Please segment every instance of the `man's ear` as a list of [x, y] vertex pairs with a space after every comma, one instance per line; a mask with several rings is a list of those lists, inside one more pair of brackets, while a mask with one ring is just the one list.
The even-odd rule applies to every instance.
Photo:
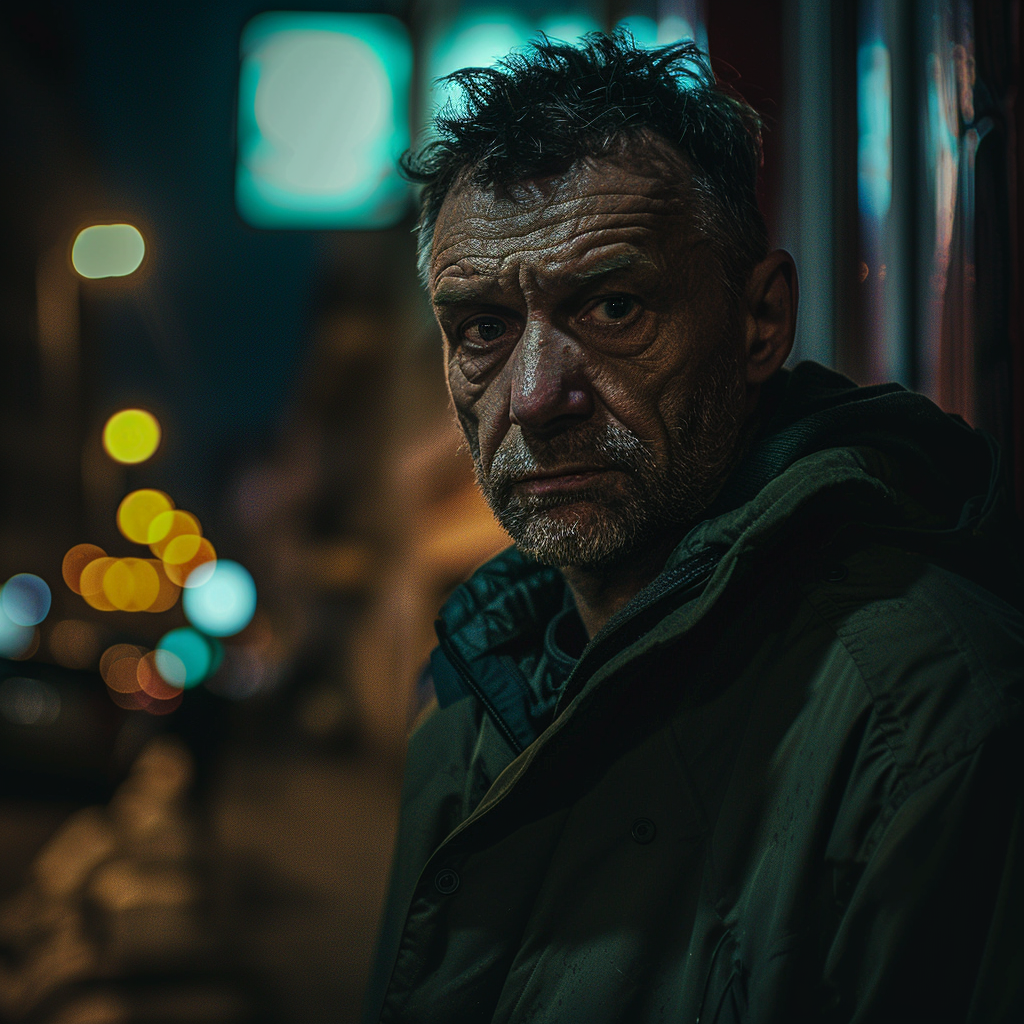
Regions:
[[768, 380], [784, 363], [792, 348], [795, 332], [798, 297], [798, 284], [795, 264], [789, 253], [783, 250], [774, 250], [752, 270], [746, 292], [747, 308], [746, 331], [746, 378], [748, 386], [756, 387]]

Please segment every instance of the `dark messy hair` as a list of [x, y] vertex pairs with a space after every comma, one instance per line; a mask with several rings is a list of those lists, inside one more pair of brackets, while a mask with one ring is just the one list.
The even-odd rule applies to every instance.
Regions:
[[565, 173], [580, 159], [621, 154], [650, 142], [652, 135], [667, 141], [684, 159], [690, 171], [688, 198], [693, 202], [698, 228], [709, 238], [728, 287], [741, 293], [752, 269], [768, 252], [767, 230], [756, 200], [756, 179], [761, 160], [761, 120], [751, 106], [717, 82], [704, 54], [690, 41], [649, 49], [639, 46], [627, 32], [588, 33], [577, 46], [541, 37], [520, 51], [514, 51], [493, 68], [466, 68], [444, 78], [462, 89], [461, 103], [449, 102], [434, 119], [439, 137], [401, 159], [403, 171], [410, 180], [423, 185], [417, 234], [420, 275], [426, 284], [435, 223], [446, 195], [457, 181], [486, 186], [508, 186], [527, 179]]

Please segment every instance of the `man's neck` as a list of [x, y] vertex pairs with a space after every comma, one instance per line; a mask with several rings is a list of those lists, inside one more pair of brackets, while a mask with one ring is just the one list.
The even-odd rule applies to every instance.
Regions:
[[653, 545], [641, 553], [636, 553], [612, 566], [593, 569], [569, 566], [560, 569], [573, 595], [576, 606], [589, 638], [593, 638], [608, 621], [638, 593], [659, 575], [679, 538], [673, 538], [659, 545]]

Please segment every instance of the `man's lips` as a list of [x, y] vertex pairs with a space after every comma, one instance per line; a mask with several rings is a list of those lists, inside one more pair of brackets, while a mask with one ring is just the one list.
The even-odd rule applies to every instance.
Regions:
[[605, 466], [568, 466], [559, 468], [539, 470], [517, 481], [515, 486], [529, 494], [540, 495], [565, 492], [583, 488], [600, 475], [612, 471], [613, 467]]

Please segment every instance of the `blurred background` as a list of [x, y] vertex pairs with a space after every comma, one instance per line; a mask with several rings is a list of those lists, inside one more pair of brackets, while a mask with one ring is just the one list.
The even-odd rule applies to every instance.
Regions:
[[767, 122], [761, 199], [774, 241], [795, 253], [802, 281], [798, 352], [866, 383], [896, 379], [998, 437], [1020, 495], [1024, 494], [1024, 376], [1020, 332], [1021, 3], [1012, 0], [551, 0], [543, 4], [437, 0], [257, 6], [249, 2], [124, 4], [38, 1], [0, 14], [0, 85], [3, 119], [0, 358], [0, 915], [0, 1020], [57, 1024], [356, 1021], [394, 841], [404, 745], [437, 608], [453, 587], [506, 542], [477, 495], [446, 398], [438, 339], [414, 272], [414, 194], [395, 172], [396, 156], [429, 131], [429, 114], [446, 96], [434, 79], [459, 67], [487, 65], [540, 30], [563, 40], [624, 23], [644, 45], [694, 38]]

